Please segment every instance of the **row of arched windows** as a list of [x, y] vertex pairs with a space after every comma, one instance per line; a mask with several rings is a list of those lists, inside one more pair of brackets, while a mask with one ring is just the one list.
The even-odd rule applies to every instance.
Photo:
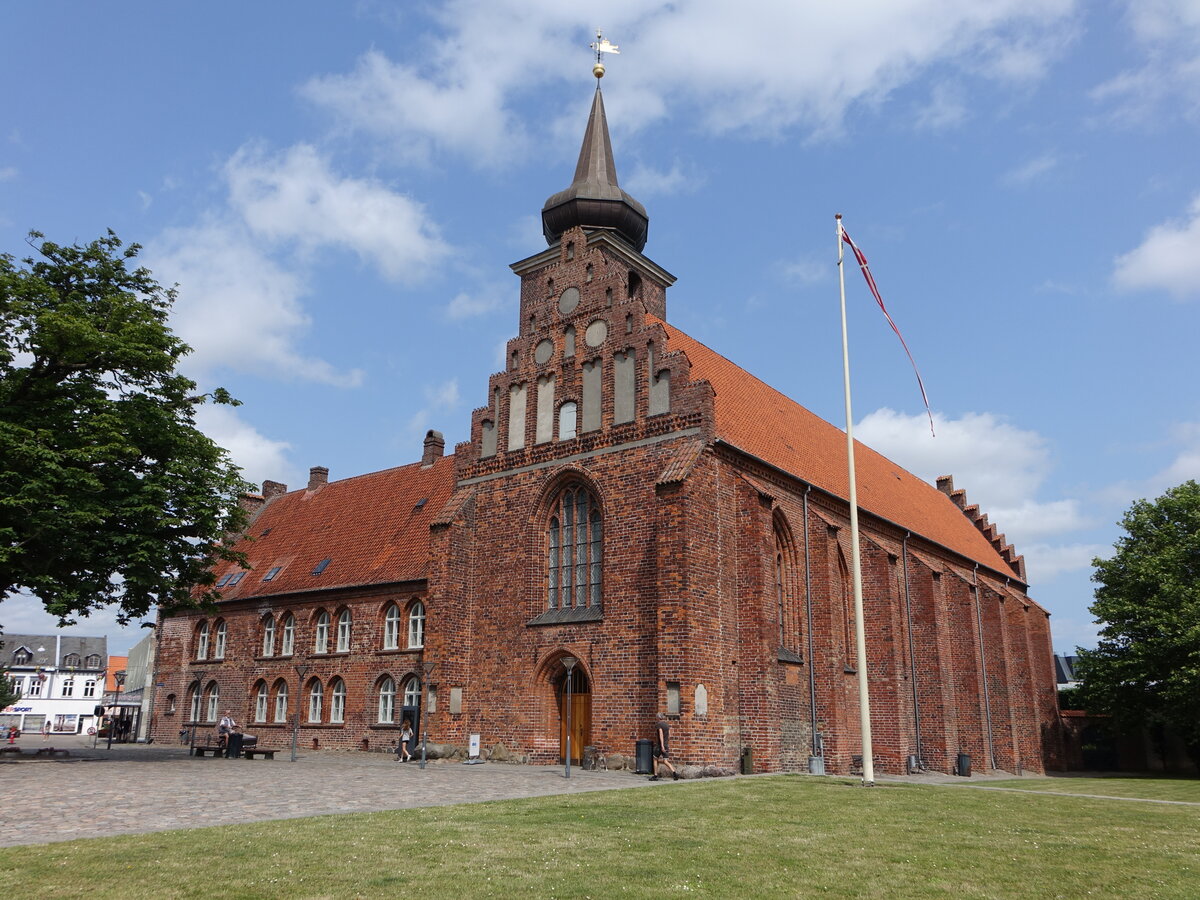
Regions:
[[[348, 692], [345, 680], [336, 676], [325, 682], [316, 677], [310, 678], [305, 686], [300, 709], [305, 722], [311, 724], [341, 724], [345, 722]], [[401, 707], [418, 707], [421, 700], [421, 682], [415, 674], [405, 678], [398, 688], [397, 682], [391, 675], [383, 675], [375, 683], [370, 711], [378, 724], [387, 725], [397, 724], [398, 699]], [[251, 721], [257, 724], [287, 724], [292, 710], [287, 680], [279, 678], [269, 685], [265, 679], [257, 680], [251, 691], [252, 710]], [[216, 681], [211, 681], [202, 690], [199, 682], [194, 683], [189, 690], [188, 712], [190, 721], [216, 723], [221, 713], [220, 688]], [[174, 712], [174, 695], [168, 696], [168, 712]]]
[[[422, 601], [414, 600], [408, 606], [407, 613], [394, 601], [385, 608], [382, 620], [381, 648], [385, 650], [395, 650], [404, 649], [421, 649], [424, 645], [426, 610]], [[352, 614], [347, 607], [333, 615], [325, 609], [318, 609], [311, 618], [312, 632], [311, 652], [316, 655], [349, 652], [351, 648]], [[294, 614], [286, 612], [278, 616], [266, 615], [260, 622], [260, 653], [261, 657], [290, 656], [296, 652], [299, 624]], [[193, 657], [197, 660], [220, 660], [225, 658], [228, 644], [228, 625], [222, 618], [213, 622], [203, 621], [196, 626]]]

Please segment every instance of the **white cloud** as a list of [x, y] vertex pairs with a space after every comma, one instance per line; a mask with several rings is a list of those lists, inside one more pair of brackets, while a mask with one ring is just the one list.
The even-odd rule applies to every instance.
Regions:
[[[1101, 544], [1076, 543], [1063, 545], [1031, 544], [1017, 550], [1025, 555], [1028, 576], [1032, 582], [1043, 583], [1063, 574], [1090, 569], [1093, 559], [1111, 552], [1112, 547]], [[1059, 623], [1056, 617], [1055, 624], [1056, 633], [1060, 631]]]
[[299, 473], [288, 460], [286, 453], [291, 447], [290, 443], [269, 439], [240, 417], [237, 411], [232, 407], [207, 404], [196, 409], [196, 426], [220, 446], [228, 450], [234, 463], [242, 468], [244, 479], [260, 485], [265, 478], [288, 483], [290, 479], [298, 479]]
[[641, 163], [635, 165], [628, 178], [622, 180], [622, 186], [637, 198], [695, 192], [705, 183], [703, 178], [687, 172], [679, 160], [675, 160], [669, 170], [656, 169]]
[[1025, 186], [1041, 178], [1058, 167], [1060, 161], [1057, 155], [1053, 153], [1044, 153], [1005, 173], [1002, 178], [1003, 182], [1011, 186]]
[[[818, 135], [837, 131], [848, 108], [859, 103], [877, 104], [936, 65], [980, 77], [1012, 82], [1040, 78], [1065, 41], [1075, 0], [1008, 0], [952, 4], [939, 0], [851, 0], [838, 6], [754, 0], [731, 5], [721, 0], [614, 0], [605, 7], [605, 33], [622, 46], [622, 55], [608, 61], [612, 77], [605, 97], [621, 128], [633, 128], [678, 112], [710, 131], [773, 135], [795, 126]], [[554, 78], [586, 79], [580, 46], [589, 39], [594, 11], [555, 0], [450, 0], [437, 13], [436, 33], [416, 35], [429, 50], [427, 67], [391, 60], [375, 49], [365, 54], [351, 72], [315, 78], [302, 89], [305, 96], [337, 117], [348, 128], [389, 140], [394, 150], [420, 162], [438, 151], [460, 155], [482, 166], [499, 166], [522, 158], [532, 139], [509, 107], [510, 97]], [[941, 97], [942, 112], [926, 120], [946, 124], [960, 115], [962, 101], [948, 92]], [[553, 136], [562, 124], [554, 118], [544, 129]]]
[[967, 119], [968, 112], [962, 87], [958, 84], [941, 83], [934, 86], [928, 103], [918, 111], [915, 123], [918, 128], [933, 131], [941, 131], [959, 125]]
[[1092, 90], [1092, 99], [1106, 106], [1111, 119], [1121, 124], [1140, 124], [1151, 122], [1168, 102], [1171, 117], [1176, 118], [1181, 114], [1195, 118], [1200, 115], [1200, 4], [1194, 0], [1127, 0], [1126, 21], [1144, 58], [1140, 67], [1125, 70]]
[[310, 145], [299, 144], [278, 155], [269, 155], [261, 146], [249, 145], [239, 150], [225, 166], [232, 208], [253, 232], [277, 242], [295, 242], [307, 254], [320, 247], [341, 247], [355, 251], [363, 260], [374, 264], [389, 280], [413, 281], [428, 273], [449, 251], [421, 204], [375, 181], [338, 177]]
[[0, 167], [0, 181], [5, 181], [14, 179], [18, 175], [18, 170], [12, 166], [7, 166], [3, 167]]
[[300, 302], [305, 290], [301, 274], [270, 259], [241, 224], [211, 218], [198, 226], [168, 230], [148, 245], [145, 261], [163, 283], [178, 282], [180, 294], [172, 315], [172, 327], [195, 351], [183, 360], [182, 368], [198, 380], [217, 367], [347, 386], [359, 384], [363, 375], [359, 371], [341, 372], [322, 360], [305, 355], [296, 346], [312, 323]]
[[[80, 636], [108, 636], [108, 653], [115, 655], [124, 655], [128, 649], [142, 639], [148, 632], [138, 621], [124, 627], [117, 623], [115, 607], [107, 607], [94, 611], [88, 616], [77, 618], [77, 624], [62, 629], [63, 635]], [[8, 634], [31, 634], [52, 635], [59, 631], [58, 618], [47, 613], [41, 600], [21, 591], [3, 599], [0, 609], [0, 614], [3, 618], [3, 631]], [[147, 621], [153, 622], [153, 615]]]
[[449, 319], [456, 321], [482, 316], [502, 308], [506, 299], [504, 292], [494, 287], [483, 287], [473, 292], [459, 292], [447, 305], [446, 314]]
[[402, 440], [405, 446], [414, 441], [422, 440], [429, 429], [437, 427], [434, 418], [435, 414], [449, 413], [457, 408], [460, 402], [460, 394], [457, 378], [452, 378], [440, 383], [425, 385], [422, 390], [425, 401], [425, 406], [413, 413], [405, 424]]
[[1127, 290], [1161, 290], [1178, 299], [1200, 297], [1200, 193], [1192, 200], [1186, 219], [1170, 221], [1153, 227], [1139, 246], [1116, 259], [1113, 277], [1116, 287]]
[[784, 280], [790, 283], [802, 285], [811, 285], [829, 280], [833, 276], [834, 271], [828, 260], [811, 257], [802, 257], [797, 259], [780, 262], [778, 268]]

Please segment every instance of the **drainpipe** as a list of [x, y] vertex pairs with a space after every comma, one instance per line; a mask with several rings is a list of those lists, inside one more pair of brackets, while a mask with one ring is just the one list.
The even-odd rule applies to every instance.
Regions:
[[806, 487], [803, 497], [805, 560], [804, 562], [805, 574], [807, 652], [809, 676], [812, 751], [812, 756], [824, 756], [817, 729], [817, 720], [815, 672], [812, 607], [809, 537], [808, 504], [808, 495], [812, 488], [810, 483]]
[[915, 747], [919, 766], [924, 768], [923, 750], [921, 736], [921, 724], [919, 694], [918, 689], [910, 595], [909, 576], [909, 570], [907, 556], [907, 544], [912, 532], [906, 532], [902, 544], [903, 573], [904, 587], [904, 597], [907, 625], [910, 662], [910, 673], [914, 710]]
[[975, 563], [973, 574], [973, 587], [977, 618], [979, 654], [980, 658], [984, 697], [988, 749], [991, 769], [996, 769], [991, 715], [990, 710], [990, 699], [988, 683], [986, 656], [984, 643], [980, 593], [978, 585], [978, 572], [979, 564]]

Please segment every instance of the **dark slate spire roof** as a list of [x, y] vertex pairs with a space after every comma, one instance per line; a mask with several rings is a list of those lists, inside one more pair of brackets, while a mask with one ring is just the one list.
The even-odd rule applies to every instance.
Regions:
[[576, 226], [611, 229], [640, 252], [647, 241], [648, 219], [644, 206], [619, 187], [601, 91], [598, 84], [574, 177], [570, 187], [551, 196], [545, 203], [542, 213], [544, 234], [549, 244], [554, 244], [567, 229]]

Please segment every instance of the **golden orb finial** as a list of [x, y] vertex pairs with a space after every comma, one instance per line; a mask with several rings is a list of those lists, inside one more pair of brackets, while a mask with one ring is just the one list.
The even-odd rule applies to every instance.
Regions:
[[603, 63], [603, 53], [610, 53], [619, 54], [619, 48], [603, 38], [601, 31], [598, 29], [596, 33], [597, 40], [589, 46], [595, 51], [595, 63], [593, 69], [593, 74], [597, 79], [601, 79], [605, 73], [605, 67]]
[[596, 78], [599, 79], [603, 77], [605, 73], [605, 66], [601, 63], [597, 62], [593, 68], [593, 73]]

